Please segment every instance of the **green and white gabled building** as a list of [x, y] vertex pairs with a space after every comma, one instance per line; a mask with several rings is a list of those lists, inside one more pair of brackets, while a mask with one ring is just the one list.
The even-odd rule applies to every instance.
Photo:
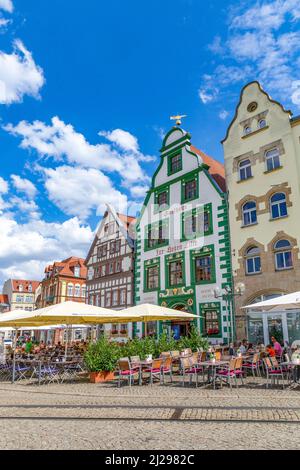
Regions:
[[[179, 127], [173, 127], [165, 137], [161, 151], [161, 158], [159, 166], [153, 176], [151, 187], [147, 194], [136, 228], [135, 283], [135, 303], [150, 303], [190, 312], [202, 316], [195, 322], [203, 335], [209, 337], [211, 343], [222, 343], [227, 341], [230, 324], [230, 315], [223, 298], [215, 299], [214, 290], [218, 287], [223, 290], [227, 286], [232, 287], [230, 248], [227, 207], [225, 188], [224, 169], [221, 164], [191, 145], [191, 136]], [[170, 322], [168, 326], [176, 337], [187, 333], [190, 327], [189, 323]], [[148, 331], [158, 334], [163, 330], [162, 322], [156, 322], [148, 326]], [[143, 336], [143, 324], [135, 324], [133, 332], [135, 336]]]

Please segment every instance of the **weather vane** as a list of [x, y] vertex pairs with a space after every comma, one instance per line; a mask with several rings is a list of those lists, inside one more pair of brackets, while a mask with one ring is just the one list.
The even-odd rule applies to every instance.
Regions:
[[182, 122], [182, 118], [184, 118], [188, 116], [186, 115], [178, 115], [174, 116], [169, 117], [171, 118], [169, 119], [174, 120], [176, 121], [176, 125], [179, 126], [180, 126]]

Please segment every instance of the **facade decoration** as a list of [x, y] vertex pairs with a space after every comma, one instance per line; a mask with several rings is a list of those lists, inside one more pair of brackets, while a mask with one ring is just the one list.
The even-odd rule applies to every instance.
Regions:
[[[213, 290], [217, 287], [224, 288], [232, 285], [230, 251], [224, 166], [191, 145], [191, 136], [177, 124], [165, 137], [161, 151], [160, 163], [153, 177], [151, 186], [146, 198], [136, 226], [135, 298], [135, 303], [151, 303], [196, 314], [202, 316], [195, 323], [204, 336], [208, 336], [212, 343], [226, 342], [231, 327], [225, 303], [222, 299], [216, 301]], [[190, 322], [180, 322], [172, 321], [167, 326], [177, 338], [182, 335], [187, 334], [191, 326]], [[147, 329], [158, 335], [163, 329], [162, 322], [149, 324]], [[143, 324], [134, 324], [134, 334], [141, 337], [144, 333]]]
[[292, 341], [300, 338], [300, 313], [286, 313], [270, 314], [251, 311], [246, 312], [240, 307], [282, 294], [300, 290], [299, 227], [300, 197], [300, 116], [293, 118], [291, 111], [285, 110], [281, 104], [271, 99], [258, 82], [251, 82], [243, 88], [234, 118], [223, 141], [227, 185], [229, 196], [229, 214], [231, 238], [233, 274], [235, 286], [242, 282], [246, 285], [245, 293], [240, 297], [236, 297], [236, 322], [238, 339], [248, 336], [251, 342], [270, 343], [270, 336], [275, 332], [280, 340]]

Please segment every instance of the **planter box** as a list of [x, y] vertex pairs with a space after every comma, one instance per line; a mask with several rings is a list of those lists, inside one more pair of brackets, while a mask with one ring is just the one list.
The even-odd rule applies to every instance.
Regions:
[[91, 372], [90, 375], [90, 382], [93, 383], [102, 383], [114, 380], [115, 377], [114, 372], [103, 371], [101, 372]]

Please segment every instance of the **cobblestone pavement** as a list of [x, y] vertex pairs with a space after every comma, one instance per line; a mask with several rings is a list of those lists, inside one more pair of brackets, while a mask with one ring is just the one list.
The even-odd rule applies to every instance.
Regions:
[[300, 390], [265, 389], [259, 384], [248, 387], [230, 390], [226, 387], [216, 390], [202, 388], [184, 387], [177, 383], [164, 385], [124, 387], [119, 389], [113, 384], [95, 385], [82, 382], [38, 386], [22, 382], [13, 385], [0, 382], [0, 449], [126, 449], [130, 450], [143, 449], [155, 450], [164, 449], [272, 449], [300, 449]]

